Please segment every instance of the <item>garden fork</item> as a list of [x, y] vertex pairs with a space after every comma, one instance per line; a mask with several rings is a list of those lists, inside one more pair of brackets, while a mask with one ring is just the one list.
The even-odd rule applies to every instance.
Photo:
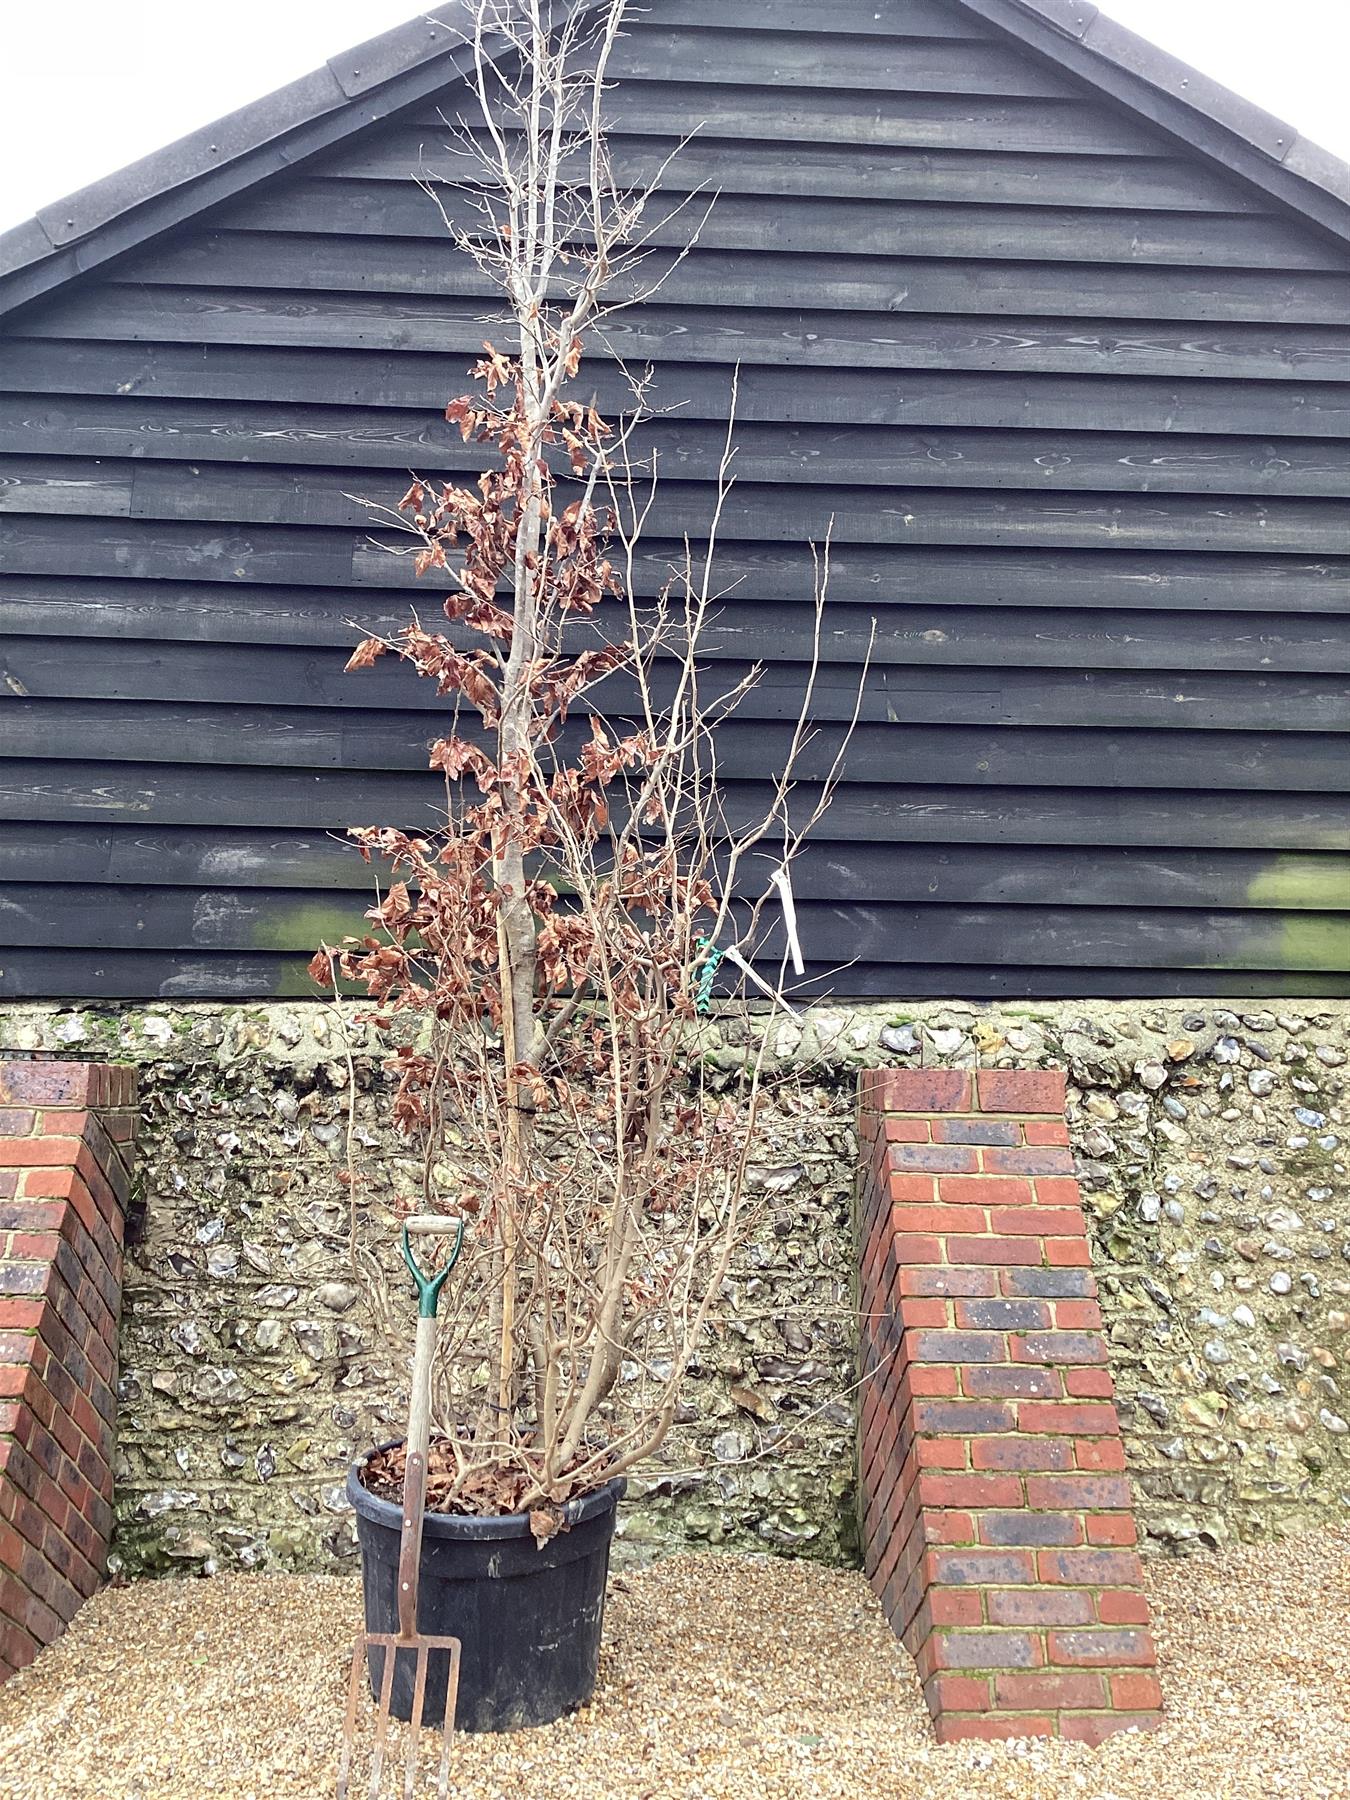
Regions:
[[403, 1492], [402, 1520], [397, 1580], [398, 1633], [364, 1632], [356, 1639], [351, 1667], [343, 1746], [336, 1787], [336, 1800], [347, 1800], [354, 1749], [360, 1692], [372, 1649], [380, 1652], [379, 1692], [368, 1800], [378, 1800], [386, 1758], [395, 1667], [401, 1653], [415, 1656], [412, 1704], [408, 1721], [402, 1800], [413, 1800], [430, 1652], [447, 1652], [449, 1665], [436, 1800], [448, 1800], [450, 1752], [457, 1700], [461, 1647], [456, 1637], [422, 1634], [417, 1632], [417, 1609], [430, 1428], [431, 1379], [440, 1292], [461, 1251], [465, 1225], [460, 1219], [447, 1265], [433, 1277], [422, 1270], [412, 1251], [410, 1235], [448, 1234], [449, 1220], [427, 1216], [406, 1221], [402, 1235], [403, 1254], [415, 1281], [419, 1302]]

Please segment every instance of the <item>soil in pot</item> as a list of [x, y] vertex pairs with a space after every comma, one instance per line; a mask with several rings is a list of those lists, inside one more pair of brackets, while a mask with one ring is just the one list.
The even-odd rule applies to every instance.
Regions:
[[[589, 1702], [596, 1684], [609, 1555], [622, 1479], [563, 1507], [562, 1528], [539, 1545], [526, 1514], [471, 1516], [428, 1510], [424, 1519], [417, 1626], [424, 1633], [457, 1636], [463, 1645], [456, 1728], [471, 1731], [507, 1731], [546, 1724]], [[366, 1488], [365, 1467], [392, 1447], [385, 1445], [350, 1470], [346, 1492], [356, 1514], [367, 1630], [397, 1631], [396, 1576], [401, 1530], [401, 1505]], [[444, 1720], [448, 1658], [433, 1654], [429, 1660], [425, 1708], [427, 1727]], [[408, 1719], [412, 1707], [413, 1657], [402, 1653], [396, 1661], [391, 1703], [394, 1717]], [[368, 1663], [373, 1692], [379, 1693], [384, 1650], [371, 1648]]]

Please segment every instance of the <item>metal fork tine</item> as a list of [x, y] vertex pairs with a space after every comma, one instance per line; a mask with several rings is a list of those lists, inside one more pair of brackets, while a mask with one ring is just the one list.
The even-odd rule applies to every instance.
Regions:
[[414, 1796], [420, 1739], [423, 1721], [429, 1650], [427, 1643], [423, 1641], [418, 1643], [416, 1654], [414, 1693], [408, 1726], [404, 1784], [404, 1800], [414, 1800]]
[[448, 1800], [451, 1741], [455, 1726], [460, 1669], [461, 1646], [459, 1640], [452, 1640], [448, 1646], [449, 1658], [441, 1756], [438, 1774], [437, 1800]]
[[390, 1715], [390, 1703], [397, 1652], [392, 1644], [387, 1643], [384, 1649], [384, 1661], [382, 1673], [381, 1690], [373, 1753], [372, 1773], [367, 1800], [379, 1800], [379, 1793], [383, 1772]]
[[336, 1790], [336, 1800], [347, 1800], [360, 1693], [366, 1658], [366, 1640], [363, 1634], [356, 1639], [352, 1659], [344, 1733], [344, 1745], [340, 1761]]
[[369, 1651], [379, 1648], [384, 1657], [378, 1697], [367, 1800], [380, 1800], [381, 1786], [393, 1746], [390, 1738], [392, 1685], [400, 1652], [414, 1657], [412, 1701], [403, 1748], [402, 1800], [416, 1800], [418, 1775], [422, 1760], [421, 1734], [426, 1727], [426, 1690], [430, 1672], [429, 1659], [433, 1652], [446, 1655], [448, 1667], [443, 1733], [436, 1790], [437, 1800], [449, 1800], [449, 1771], [461, 1669], [461, 1643], [456, 1637], [427, 1635], [405, 1640], [391, 1633], [369, 1633], [358, 1639], [353, 1656], [342, 1752], [340, 1757], [335, 1800], [348, 1800], [355, 1753], [359, 1703]]

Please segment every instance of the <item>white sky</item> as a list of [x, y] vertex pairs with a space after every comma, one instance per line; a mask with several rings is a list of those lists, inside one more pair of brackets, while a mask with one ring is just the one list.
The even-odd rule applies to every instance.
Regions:
[[[192, 0], [52, 0], [47, 6], [0, 1], [0, 229], [19, 222], [38, 209], [319, 66], [326, 58], [417, 15], [407, 0], [230, 0], [205, 12], [211, 28], [195, 23]], [[1350, 0], [1172, 0], [1108, 0], [1103, 10], [1350, 161]]]

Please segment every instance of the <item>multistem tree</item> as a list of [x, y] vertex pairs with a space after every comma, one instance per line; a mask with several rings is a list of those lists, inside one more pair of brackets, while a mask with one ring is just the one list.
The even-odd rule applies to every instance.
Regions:
[[[744, 970], [758, 942], [761, 911], [833, 793], [843, 750], [806, 795], [794, 789], [793, 767], [807, 741], [814, 659], [786, 764], [752, 812], [727, 807], [717, 779], [717, 728], [759, 679], [755, 669], [710, 699], [698, 655], [716, 616], [711, 559], [733, 475], [730, 427], [699, 556], [686, 549], [656, 593], [643, 598], [638, 552], [656, 478], [634, 449], [646, 411], [646, 378], [631, 381], [632, 409], [611, 427], [578, 383], [583, 351], [612, 313], [660, 284], [638, 280], [656, 182], [634, 192], [615, 182], [603, 125], [608, 67], [626, 15], [625, 0], [546, 17], [537, 0], [479, 0], [469, 39], [477, 117], [458, 134], [474, 168], [452, 216], [440, 188], [431, 189], [456, 240], [504, 296], [509, 348], [486, 343], [473, 390], [445, 412], [489, 465], [473, 488], [416, 478], [396, 511], [415, 543], [417, 573], [447, 587], [444, 630], [420, 622], [359, 644], [351, 669], [393, 653], [438, 687], [452, 718], [429, 758], [446, 783], [435, 829], [354, 828], [363, 855], [390, 872], [362, 939], [319, 951], [313, 972], [365, 990], [375, 1025], [397, 1036], [395, 1124], [422, 1147], [422, 1207], [470, 1222], [449, 1316], [450, 1362], [474, 1373], [447, 1425], [442, 1504], [457, 1510], [529, 1509], [546, 1529], [560, 1503], [623, 1472], [660, 1446], [736, 1251], [750, 1229], [745, 1182], [762, 1090], [755, 1065], [734, 1097], [713, 1089], [704, 1076], [699, 1033], [715, 967]], [[816, 642], [828, 579], [828, 547], [818, 560]]]

